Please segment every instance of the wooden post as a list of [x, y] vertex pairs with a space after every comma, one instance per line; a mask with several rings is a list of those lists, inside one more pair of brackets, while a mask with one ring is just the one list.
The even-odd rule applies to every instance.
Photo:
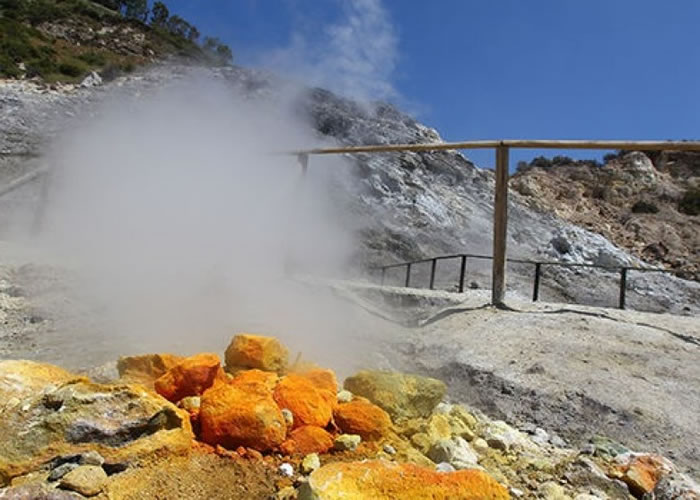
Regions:
[[538, 301], [539, 297], [540, 280], [541, 274], [541, 263], [537, 262], [535, 265], [535, 273], [533, 289], [533, 302]]
[[408, 262], [406, 266], [405, 286], [406, 287], [410, 287], [410, 283], [411, 271], [412, 263]]
[[619, 301], [618, 305], [619, 309], [625, 309], [626, 303], [626, 298], [627, 276], [627, 272], [628, 272], [627, 268], [622, 268], [620, 271], [620, 284], [619, 297]]
[[436, 257], [432, 260], [430, 278], [429, 289], [432, 290], [434, 289], [436, 271], [437, 261]]
[[496, 178], [494, 212], [493, 257], [492, 280], [492, 305], [501, 306], [504, 302], [506, 287], [506, 251], [507, 229], [507, 205], [509, 166], [509, 150], [507, 146], [500, 145], [496, 149]]

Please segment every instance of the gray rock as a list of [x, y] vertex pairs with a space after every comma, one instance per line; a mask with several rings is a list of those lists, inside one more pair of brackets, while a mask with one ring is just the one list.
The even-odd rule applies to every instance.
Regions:
[[285, 408], [281, 410], [282, 415], [288, 427], [292, 427], [294, 420], [294, 418], [293, 414], [289, 409]]
[[294, 469], [292, 465], [288, 463], [284, 463], [280, 465], [278, 469], [283, 476], [292, 477], [294, 474]]
[[69, 472], [79, 467], [78, 463], [71, 462], [67, 462], [62, 464], [51, 470], [47, 480], [52, 482], [59, 480]]
[[692, 479], [686, 475], [677, 472], [665, 476], [660, 479], [652, 493], [644, 496], [644, 500], [697, 500], [700, 496], [700, 485]]
[[456, 437], [457, 438], [439, 440], [431, 446], [427, 454], [428, 458], [437, 463], [444, 462], [450, 463], [456, 469], [469, 469], [477, 467], [478, 458], [477, 454], [473, 451], [468, 442], [462, 438]]
[[100, 86], [104, 83], [101, 77], [98, 73], [93, 71], [85, 77], [82, 81], [80, 85], [83, 88], [90, 88]]
[[436, 471], [446, 473], [451, 472], [455, 472], [456, 469], [449, 463], [445, 462], [441, 462], [436, 465]]
[[390, 455], [394, 455], [397, 453], [395, 448], [389, 444], [384, 444], [383, 448], [384, 452]]
[[541, 446], [545, 446], [549, 443], [550, 437], [548, 433], [544, 429], [537, 427], [534, 432], [531, 438], [532, 441]]

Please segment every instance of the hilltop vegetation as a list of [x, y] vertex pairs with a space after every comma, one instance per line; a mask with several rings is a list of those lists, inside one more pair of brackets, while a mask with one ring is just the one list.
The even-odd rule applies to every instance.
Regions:
[[593, 160], [575, 160], [561, 156], [550, 159], [539, 157], [528, 163], [521, 162], [511, 184], [525, 199], [530, 206], [541, 211], [554, 213], [568, 221], [587, 228], [604, 236], [647, 262], [690, 272], [685, 276], [697, 279], [700, 266], [700, 154], [690, 153], [653, 151], [644, 153], [630, 153], [620, 152], [604, 156], [605, 165]]
[[95, 69], [108, 78], [133, 70], [135, 66], [170, 55], [180, 56], [211, 64], [229, 64], [233, 57], [230, 48], [215, 38], [205, 37], [200, 41], [201, 34], [198, 29], [180, 16], [171, 14], [164, 2], [157, 2], [149, 9], [146, 0], [0, 0], [0, 77], [13, 78], [29, 78], [38, 77], [46, 81], [77, 81]]

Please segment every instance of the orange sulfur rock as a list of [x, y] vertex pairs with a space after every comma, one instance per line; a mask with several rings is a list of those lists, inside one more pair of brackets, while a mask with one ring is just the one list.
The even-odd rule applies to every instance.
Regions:
[[390, 417], [386, 412], [377, 406], [361, 398], [356, 398], [350, 402], [339, 404], [334, 411], [334, 418], [337, 425], [344, 433], [351, 434], [358, 434], [365, 440], [375, 440], [379, 439], [387, 434], [391, 428], [392, 424]]
[[263, 394], [270, 395], [274, 389], [279, 378], [274, 372], [268, 372], [256, 369], [240, 371], [230, 380], [230, 384], [247, 391], [257, 392]]
[[630, 455], [628, 461], [622, 465], [618, 466], [618, 470], [622, 475], [621, 479], [627, 484], [630, 490], [635, 496], [640, 497], [652, 493], [660, 479], [664, 476], [672, 472], [673, 468], [672, 464], [665, 458], [657, 455], [649, 454], [641, 455]]
[[319, 390], [304, 376], [293, 374], [281, 378], [274, 391], [274, 398], [280, 408], [290, 410], [294, 418], [293, 428], [305, 425], [324, 427], [330, 422], [333, 411], [333, 405], [324, 392]]
[[199, 395], [212, 386], [217, 378], [223, 379], [225, 375], [220, 365], [220, 359], [216, 354], [203, 353], [188, 358], [172, 368], [154, 382], [156, 392], [170, 401], [176, 402], [186, 397]]
[[288, 351], [276, 338], [250, 334], [239, 334], [235, 336], [225, 352], [225, 361], [228, 369], [238, 367], [242, 368], [257, 369], [281, 373], [285, 371], [288, 363]]
[[378, 460], [357, 462], [334, 462], [321, 467], [310, 475], [308, 482], [303, 485], [300, 497], [307, 498], [322, 498], [326, 500], [357, 500], [370, 498], [374, 500], [411, 500], [421, 498], [429, 498], [433, 500], [461, 499], [466, 500], [505, 500], [510, 498], [508, 491], [485, 472], [478, 470], [463, 470], [446, 473], [438, 472], [432, 469], [411, 464], [402, 464]]
[[117, 367], [120, 377], [127, 381], [140, 383], [152, 387], [154, 381], [163, 375], [169, 370], [183, 361], [186, 358], [172, 354], [162, 353], [160, 354], [150, 354], [134, 356], [124, 356], [119, 358], [117, 362]]
[[317, 389], [321, 395], [333, 409], [337, 404], [337, 397], [338, 385], [335, 373], [331, 370], [318, 368], [301, 373], [302, 376], [310, 381]]
[[293, 430], [290, 434], [289, 437], [280, 447], [281, 451], [287, 455], [318, 453], [325, 453], [333, 447], [333, 439], [332, 435], [320, 427], [310, 426], [303, 426]]
[[218, 445], [234, 450], [241, 446], [261, 451], [267, 451], [278, 447], [285, 439], [287, 429], [282, 413], [270, 394], [255, 390], [248, 390], [219, 380], [202, 395], [199, 414], [200, 436], [203, 441], [214, 446]]

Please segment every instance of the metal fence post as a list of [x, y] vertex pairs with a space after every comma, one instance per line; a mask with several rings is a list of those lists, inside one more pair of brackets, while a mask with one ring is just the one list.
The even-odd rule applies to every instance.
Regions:
[[541, 274], [541, 263], [535, 263], [535, 273], [533, 291], [533, 302], [538, 301], [539, 297], [540, 278]]
[[410, 263], [409, 262], [406, 266], [406, 270], [405, 287], [410, 287], [410, 280], [411, 268], [412, 264]]
[[459, 293], [463, 293], [464, 291], [465, 278], [466, 270], [466, 266], [467, 256], [463, 255], [461, 258], [460, 279], [459, 277]]
[[620, 271], [620, 281], [619, 304], [619, 309], [625, 309], [626, 296], [627, 276], [628, 269], [624, 266]]
[[437, 259], [435, 257], [432, 261], [431, 268], [430, 280], [429, 289], [432, 290], [434, 289], [435, 276], [436, 272]]
[[384, 286], [385, 282], [386, 272], [387, 271], [386, 267], [382, 267], [381, 272], [381, 283], [380, 281], [381, 286]]

